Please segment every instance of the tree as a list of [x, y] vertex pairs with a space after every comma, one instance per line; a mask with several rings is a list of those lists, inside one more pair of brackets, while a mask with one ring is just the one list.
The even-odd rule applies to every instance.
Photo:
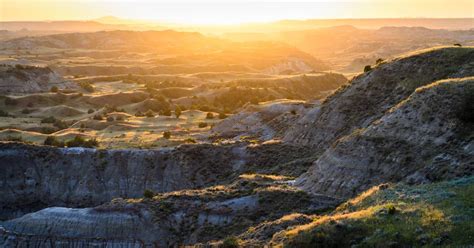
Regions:
[[163, 134], [163, 138], [168, 139], [172, 138], [171, 137], [171, 132], [169, 131], [164, 131]]
[[364, 68], [364, 72], [368, 72], [372, 70], [372, 67], [370, 65], [366, 65]]
[[214, 117], [213, 113], [209, 112], [208, 112], [206, 116], [206, 119], [213, 119]]
[[220, 112], [218, 117], [220, 118], [218, 119], [223, 119], [227, 118], [227, 116], [224, 112]]
[[180, 107], [178, 105], [175, 109], [175, 114], [176, 118], [179, 118], [182, 113], [182, 111]]
[[58, 87], [56, 86], [52, 86], [50, 89], [51, 92], [56, 93], [59, 91]]
[[208, 126], [209, 125], [205, 122], [200, 122], [198, 125], [199, 128], [204, 128]]
[[376, 60], [376, 64], [378, 65], [382, 63], [384, 61], [382, 60], [384, 59], [380, 58]]
[[154, 192], [148, 189], [145, 189], [144, 193], [143, 194], [144, 197], [149, 199], [153, 198], [154, 194]]
[[150, 118], [155, 116], [155, 114], [152, 110], [148, 110], [145, 114], [146, 117], [150, 117]]

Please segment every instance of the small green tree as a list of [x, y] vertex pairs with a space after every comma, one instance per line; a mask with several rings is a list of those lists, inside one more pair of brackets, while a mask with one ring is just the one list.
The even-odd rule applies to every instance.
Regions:
[[150, 118], [155, 116], [155, 114], [152, 110], [148, 110], [145, 114], [146, 117], [150, 117]]
[[209, 112], [208, 112], [206, 116], [206, 119], [213, 119], [214, 117], [213, 113]]
[[240, 247], [239, 241], [236, 237], [232, 236], [229, 236], [224, 239], [222, 246], [222, 248], [236, 248]]
[[370, 65], [366, 65], [364, 68], [364, 72], [368, 72], [372, 70], [372, 67]]
[[145, 189], [143, 195], [144, 197], [149, 199], [153, 198], [154, 194], [154, 192], [148, 189]]
[[176, 118], [179, 118], [182, 113], [182, 111], [180, 107], [178, 105], [175, 109], [175, 114]]
[[168, 139], [172, 138], [171, 137], [171, 132], [169, 131], [164, 131], [163, 134], [163, 138]]

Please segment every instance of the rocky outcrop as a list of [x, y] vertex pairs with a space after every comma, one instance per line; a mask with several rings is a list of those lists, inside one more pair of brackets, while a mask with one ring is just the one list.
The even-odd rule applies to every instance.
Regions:
[[58, 74], [47, 67], [40, 67], [21, 65], [12, 66], [10, 65], [0, 65], [0, 93], [3, 94], [28, 93], [45, 92], [49, 91], [55, 85], [58, 89], [77, 88], [77, 86], [71, 82], [66, 81]]
[[391, 109], [379, 119], [375, 120], [365, 128], [356, 129], [350, 134], [341, 138], [328, 148], [306, 173], [297, 180], [298, 184], [308, 191], [326, 194], [342, 198], [348, 198], [379, 183], [404, 181], [410, 183], [423, 183], [465, 176], [474, 174], [474, 142], [472, 138], [474, 128], [472, 103], [474, 99], [474, 77], [462, 79], [454, 79], [437, 82], [417, 89], [414, 93]]
[[312, 116], [288, 131], [283, 140], [290, 143], [304, 145], [309, 145], [321, 151], [331, 146], [335, 141], [359, 128], [364, 128], [383, 116], [385, 112], [405, 99], [419, 87], [442, 79], [474, 76], [474, 48], [461, 48], [447, 47], [449, 48], [433, 49], [424, 51], [398, 58], [386, 63], [382, 63], [372, 70], [353, 79], [349, 85], [341, 87], [337, 92], [326, 99], [320, 109], [316, 109]]

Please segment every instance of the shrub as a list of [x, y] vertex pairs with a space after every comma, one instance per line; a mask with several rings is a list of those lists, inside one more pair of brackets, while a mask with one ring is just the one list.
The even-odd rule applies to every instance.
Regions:
[[175, 110], [175, 114], [176, 118], [179, 118], [182, 113], [182, 111], [180, 107], [178, 105]]
[[368, 72], [372, 70], [372, 67], [370, 65], [366, 65], [364, 68], [364, 72]]
[[45, 139], [44, 144], [45, 145], [60, 147], [64, 147], [64, 142], [57, 140], [58, 139], [54, 136], [49, 136]]
[[123, 121], [124, 120], [123, 116], [117, 116], [116, 119], [116, 121]]
[[81, 147], [92, 148], [98, 146], [98, 142], [95, 138], [87, 140], [80, 136], [75, 136], [75, 138], [66, 142], [66, 146], [71, 147]]
[[230, 236], [225, 238], [222, 244], [222, 248], [235, 248], [240, 247], [239, 241], [236, 237], [232, 236]]
[[53, 86], [50, 88], [50, 92], [57, 93], [59, 90], [57, 86]]
[[376, 60], [376, 64], [378, 65], [382, 63], [384, 61], [382, 60], [384, 59], [380, 58]]
[[171, 110], [170, 109], [166, 109], [162, 111], [161, 112], [160, 114], [164, 116], [171, 116]]
[[113, 122], [114, 121], [114, 117], [110, 116], [108, 116], [106, 120], [108, 121], [106, 122]]
[[206, 119], [213, 119], [214, 117], [213, 113], [209, 112], [208, 112], [206, 116]]
[[192, 138], [188, 138], [183, 141], [186, 143], [196, 143], [196, 140]]
[[103, 116], [101, 114], [97, 114], [93, 116], [94, 121], [95, 120], [100, 120], [98, 121], [103, 120]]
[[95, 91], [95, 90], [94, 86], [87, 82], [83, 82], [79, 83], [79, 86], [88, 92], [90, 92], [91, 93]]
[[136, 117], [143, 117], [144, 115], [141, 111], [137, 111], [135, 114]]
[[68, 128], [68, 126], [66, 122], [61, 120], [56, 119], [54, 123], [53, 122], [53, 126], [54, 126], [60, 129], [64, 129]]
[[172, 138], [171, 137], [171, 132], [169, 131], [164, 131], [163, 134], [163, 138], [168, 139]]
[[292, 115], [296, 115], [296, 111], [294, 110], [292, 110], [290, 111]]
[[89, 109], [88, 111], [88, 115], [89, 114], [96, 112], [92, 109]]
[[198, 125], [199, 128], [204, 128], [208, 126], [209, 125], [205, 122], [200, 122]]
[[41, 123], [54, 123], [57, 119], [55, 117], [51, 116], [49, 117], [43, 118], [41, 121]]
[[155, 115], [155, 114], [152, 110], [148, 110], [145, 114], [146, 117], [154, 117]]
[[148, 189], [145, 189], [143, 195], [144, 197], [149, 199], [153, 198], [154, 194], [154, 192]]
[[462, 45], [458, 43], [455, 43], [454, 46], [461, 47], [462, 47]]
[[224, 113], [223, 112], [219, 113], [219, 117], [218, 115], [219, 119], [223, 119], [227, 118], [227, 115]]

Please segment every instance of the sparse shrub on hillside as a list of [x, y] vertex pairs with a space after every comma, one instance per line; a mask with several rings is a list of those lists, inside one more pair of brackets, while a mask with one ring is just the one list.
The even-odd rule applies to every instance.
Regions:
[[224, 248], [236, 248], [240, 247], [239, 241], [236, 237], [232, 236], [229, 236], [224, 239], [221, 247]]
[[145, 114], [145, 116], [150, 118], [155, 116], [155, 114], [152, 110], [148, 110]]
[[145, 116], [141, 111], [137, 111], [135, 114], [136, 117], [141, 117]]
[[452, 45], [459, 47], [462, 47], [462, 45], [458, 43], [456, 43]]
[[96, 112], [92, 109], [89, 109], [88, 111], [88, 115], [89, 114]]
[[183, 141], [186, 143], [197, 143], [195, 139], [191, 138], [188, 138]]
[[115, 120], [118, 121], [123, 121], [124, 120], [123, 116], [117, 116]]
[[154, 194], [154, 192], [148, 189], [145, 189], [143, 195], [144, 197], [149, 199], [153, 198]]
[[368, 72], [372, 70], [372, 67], [370, 65], [366, 65], [364, 68], [364, 72]]
[[166, 109], [162, 111], [161, 110], [160, 115], [167, 116], [171, 116], [171, 110], [170, 109]]
[[64, 147], [65, 145], [65, 143], [61, 141], [60, 141], [54, 136], [49, 136], [45, 139], [44, 144], [45, 145], [60, 147]]
[[57, 119], [55, 117], [51, 116], [49, 117], [43, 118], [41, 121], [41, 123], [51, 123], [51, 124], [55, 122]]
[[198, 125], [199, 128], [204, 128], [208, 126], [209, 125], [205, 122], [200, 122]]
[[382, 63], [384, 60], [381, 58], [380, 58], [376, 60], [376, 64], [378, 65]]
[[62, 130], [63, 129], [69, 128], [68, 127], [68, 126], [66, 122], [58, 119], [53, 123], [53, 126], [57, 127], [57, 128]]
[[90, 148], [97, 147], [98, 145], [98, 141], [94, 138], [87, 140], [80, 136], [75, 136], [75, 138], [66, 142], [66, 146], [69, 147], [83, 147]]
[[293, 115], [296, 115], [296, 113], [297, 115], [296, 110], [292, 110], [289, 112]]
[[206, 114], [206, 119], [213, 119], [214, 117], [213, 113], [209, 112]]
[[179, 118], [182, 113], [182, 111], [180, 107], [178, 105], [175, 109], [175, 114], [176, 118]]
[[59, 90], [57, 86], [53, 86], [50, 88], [50, 92], [57, 93]]
[[79, 86], [88, 92], [90, 92], [91, 93], [95, 91], [95, 89], [93, 85], [87, 82], [83, 82], [79, 83]]
[[99, 120], [99, 121], [103, 120], [103, 116], [101, 114], [97, 114], [93, 116], [94, 121], [95, 120]]
[[12, 136], [10, 135], [8, 136], [2, 140], [6, 141], [19, 142], [25, 142], [25, 141], [22, 136]]
[[7, 105], [13, 106], [18, 104], [18, 101], [16, 99], [7, 97], [6, 99], [5, 97], [4, 104]]
[[220, 112], [218, 117], [220, 118], [218, 119], [223, 119], [227, 118], [227, 116], [224, 112]]
[[106, 122], [113, 122], [114, 121], [114, 117], [112, 116], [108, 116], [106, 120], [108, 121]]
[[164, 131], [163, 134], [163, 138], [168, 139], [172, 138], [171, 137], [171, 132], [169, 131]]

